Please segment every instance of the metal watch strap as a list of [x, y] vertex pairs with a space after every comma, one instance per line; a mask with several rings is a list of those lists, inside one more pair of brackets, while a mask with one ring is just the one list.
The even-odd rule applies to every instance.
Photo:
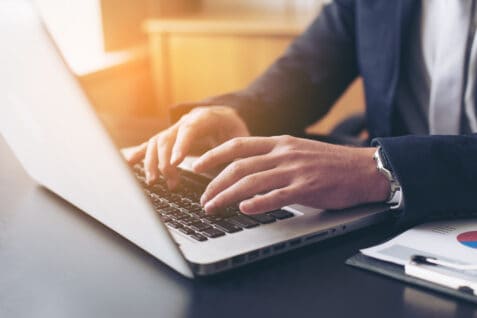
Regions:
[[381, 152], [381, 146], [378, 147], [373, 157], [376, 162], [376, 167], [378, 172], [385, 176], [389, 182], [390, 186], [390, 194], [386, 202], [391, 205], [391, 209], [398, 209], [402, 207], [403, 203], [402, 191], [401, 186], [398, 180], [394, 176], [392, 172], [388, 167], [388, 166], [383, 159]]

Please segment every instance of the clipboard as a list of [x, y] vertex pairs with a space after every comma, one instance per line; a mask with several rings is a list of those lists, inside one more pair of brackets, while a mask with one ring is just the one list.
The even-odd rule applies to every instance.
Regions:
[[477, 296], [468, 293], [464, 291], [451, 288], [411, 276], [405, 274], [404, 266], [399, 265], [375, 259], [362, 254], [363, 253], [359, 253], [346, 260], [346, 264], [358, 268], [370, 271], [413, 285], [428, 289], [460, 299], [476, 304], [477, 304]]

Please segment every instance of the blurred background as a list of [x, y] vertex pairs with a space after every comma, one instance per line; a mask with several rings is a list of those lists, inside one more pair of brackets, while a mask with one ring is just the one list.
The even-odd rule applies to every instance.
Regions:
[[[136, 144], [168, 125], [168, 108], [175, 103], [198, 100], [210, 96], [243, 88], [266, 69], [307, 26], [319, 13], [326, 1], [322, 0], [77, 0], [39, 0], [39, 5], [50, 31], [71, 68], [79, 79], [101, 117], [121, 146]], [[362, 112], [364, 105], [361, 80], [357, 79], [343, 96], [327, 117], [309, 128], [309, 132], [325, 134], [339, 122], [352, 114]]]

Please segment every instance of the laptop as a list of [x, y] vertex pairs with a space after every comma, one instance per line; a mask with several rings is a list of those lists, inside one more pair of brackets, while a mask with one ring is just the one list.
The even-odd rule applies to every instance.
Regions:
[[190, 278], [215, 274], [254, 262], [310, 244], [335, 237], [384, 220], [389, 214], [383, 205], [364, 206], [340, 211], [325, 211], [299, 205], [292, 205], [260, 215], [248, 216], [240, 213], [236, 207], [230, 207], [219, 216], [206, 216], [197, 200], [209, 179], [187, 171], [187, 159], [181, 170], [182, 185], [176, 192], [170, 192], [161, 180], [153, 186], [146, 186], [141, 166], [129, 167], [95, 113], [87, 96], [64, 61], [41, 19], [41, 15], [29, 0], [5, 0], [0, 3], [0, 37], [4, 44], [0, 52], [0, 131], [27, 173], [39, 183], [183, 275]]

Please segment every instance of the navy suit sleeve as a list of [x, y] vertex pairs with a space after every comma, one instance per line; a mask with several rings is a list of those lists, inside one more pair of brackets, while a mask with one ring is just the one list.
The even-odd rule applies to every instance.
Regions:
[[373, 139], [373, 145], [381, 145], [391, 167], [401, 185], [405, 201], [405, 206], [400, 216], [399, 222], [401, 226], [410, 226], [419, 222], [430, 220], [436, 218], [443, 218], [461, 216], [475, 216], [477, 211], [477, 135], [448, 136], [409, 136], [382, 138]]
[[[201, 102], [182, 104], [174, 109], [173, 120], [177, 120], [180, 116], [194, 107], [204, 105], [228, 105], [234, 107], [245, 121], [253, 135], [272, 135], [284, 133], [292, 134], [302, 132], [306, 126], [314, 122], [326, 113], [334, 102], [357, 75], [357, 66], [355, 44], [354, 1], [336, 0], [324, 8], [318, 17], [301, 36], [296, 39], [282, 56], [262, 75], [244, 90], [210, 98]], [[245, 68], [248, 61], [243, 61]]]

